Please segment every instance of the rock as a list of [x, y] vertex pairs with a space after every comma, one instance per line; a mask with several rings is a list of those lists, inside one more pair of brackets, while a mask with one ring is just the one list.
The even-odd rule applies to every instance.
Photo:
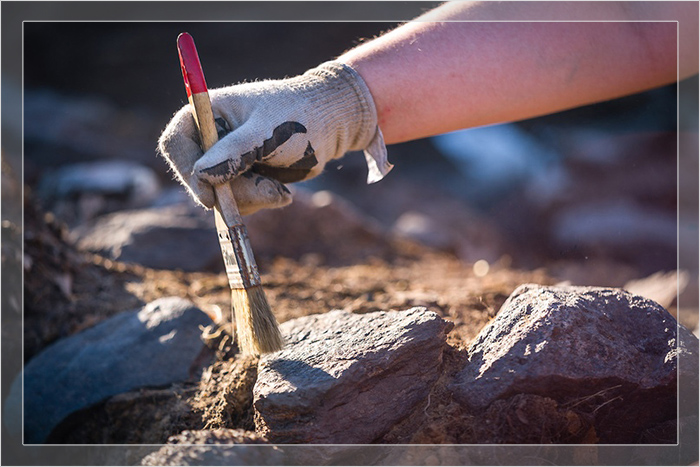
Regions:
[[298, 260], [305, 256], [312, 255], [329, 265], [355, 264], [365, 258], [374, 257], [388, 258], [393, 251], [384, 230], [376, 221], [364, 215], [353, 205], [339, 196], [328, 191], [312, 192], [293, 186], [293, 201], [290, 205], [280, 209], [259, 211], [244, 218], [249, 233], [252, 249], [259, 260], [268, 260], [277, 256], [281, 256]]
[[62, 198], [66, 199], [86, 193], [92, 193], [104, 196], [117, 196], [122, 198], [133, 206], [146, 206], [159, 194], [160, 184], [153, 170], [134, 162], [118, 160], [105, 161], [87, 162], [63, 166], [54, 172], [48, 172], [42, 179], [39, 185], [38, 192], [41, 197], [53, 200]]
[[[455, 398], [476, 413], [483, 411], [496, 401], [520, 394], [531, 394], [549, 398], [566, 407], [586, 412], [593, 418], [597, 436], [601, 442], [626, 443], [635, 442], [642, 431], [653, 425], [676, 418], [678, 357], [681, 352], [697, 364], [697, 351], [693, 349], [694, 336], [677, 322], [667, 311], [654, 302], [618, 289], [587, 287], [546, 287], [534, 285], [522, 285], [508, 298], [494, 320], [483, 329], [468, 349], [469, 362], [456, 377], [453, 387]], [[677, 347], [678, 340], [690, 345]]]
[[169, 438], [168, 443], [158, 450], [146, 456], [141, 460], [140, 465], [209, 465], [213, 466], [246, 465], [394, 465], [382, 461], [387, 455], [380, 451], [389, 446], [374, 446], [379, 449], [371, 450], [366, 447], [305, 445], [301, 446], [274, 446], [263, 436], [251, 431], [236, 429], [218, 428], [220, 429], [188, 430]]
[[[213, 272], [224, 271], [212, 213], [194, 205], [189, 199], [180, 202], [173, 196], [156, 200], [160, 206], [105, 215], [71, 230], [70, 238], [81, 249], [104, 255], [111, 259], [138, 264], [157, 269], [179, 269], [190, 272], [207, 271]], [[260, 211], [244, 218], [254, 254], [258, 262], [281, 256], [298, 260], [310, 254], [328, 264], [345, 264], [372, 256], [389, 257], [393, 251], [392, 246], [387, 240], [384, 231], [369, 218], [361, 214], [351, 205], [339, 197], [328, 192], [311, 193], [302, 189], [294, 188], [294, 202], [285, 208]]]
[[[168, 439], [168, 444], [162, 447], [157, 451], [143, 458], [140, 464], [145, 466], [200, 465], [224, 466], [235, 465], [284, 465], [281, 461], [283, 457], [279, 449], [274, 446], [259, 446], [269, 443], [265, 438], [255, 433], [238, 429], [217, 429], [213, 430], [185, 431]], [[252, 444], [256, 447], [245, 447]]]
[[112, 259], [137, 264], [156, 269], [162, 269], [190, 271], [223, 271], [223, 263], [214, 225], [213, 215], [195, 206], [190, 202], [155, 208], [125, 211], [104, 216], [73, 229], [68, 237], [81, 249], [100, 254]]
[[[24, 372], [24, 420], [25, 442], [29, 444], [42, 443], [53, 428], [67, 416], [117, 394], [145, 387], [162, 387], [197, 377], [208, 361], [199, 326], [211, 324], [209, 317], [187, 300], [172, 297], [155, 300], [139, 310], [121, 313], [82, 332], [56, 342], [46, 348], [26, 365]], [[18, 378], [14, 383], [6, 404], [20, 404], [23, 379]]]
[[[675, 213], [646, 206], [626, 200], [612, 201], [607, 199], [590, 203], [582, 203], [558, 214], [551, 220], [553, 241], [561, 248], [595, 252], [609, 252], [613, 257], [634, 258], [640, 255], [640, 251], [649, 250], [646, 255], [653, 259], [661, 253], [675, 252], [677, 239], [677, 219]], [[675, 259], [675, 255], [670, 256]]]
[[452, 326], [436, 314], [420, 307], [403, 311], [380, 311], [360, 315], [338, 310], [288, 321], [280, 325], [287, 344], [282, 351], [261, 357], [254, 393], [256, 431], [265, 434], [272, 443], [367, 444], [378, 439], [425, 400], [439, 375], [446, 334]]
[[107, 160], [64, 165], [52, 170], [48, 168], [40, 180], [36, 193], [44, 209], [53, 213], [69, 227], [75, 227], [99, 216], [128, 209], [137, 209], [146, 207], [156, 200], [161, 191], [161, 184], [154, 170], [136, 162], [121, 160]]

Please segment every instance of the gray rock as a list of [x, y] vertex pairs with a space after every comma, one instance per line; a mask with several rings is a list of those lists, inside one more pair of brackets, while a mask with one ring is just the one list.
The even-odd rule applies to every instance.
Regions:
[[[211, 324], [210, 318], [187, 300], [173, 297], [156, 300], [140, 310], [121, 313], [87, 330], [52, 344], [29, 362], [24, 369], [24, 442], [30, 444], [42, 443], [54, 427], [69, 414], [97, 403], [111, 396], [139, 388], [165, 386], [195, 377], [209, 361], [202, 361], [204, 345], [200, 338], [201, 332], [198, 326]], [[19, 404], [22, 397], [22, 379], [18, 378], [14, 383], [6, 404]]]
[[352, 444], [370, 443], [381, 437], [396, 423], [411, 413], [428, 395], [439, 375], [445, 338], [451, 324], [424, 308], [417, 307], [404, 311], [376, 312], [359, 315], [337, 310], [325, 314], [308, 316], [283, 323], [280, 327], [288, 344], [282, 351], [261, 357], [254, 393], [256, 430], [275, 443], [301, 443]]
[[[69, 239], [81, 249], [100, 254], [112, 259], [158, 269], [219, 272], [224, 270], [212, 212], [197, 206], [189, 199], [178, 199], [177, 193], [164, 194], [155, 206], [145, 209], [123, 211], [102, 216], [77, 226], [70, 232]], [[311, 254], [329, 264], [347, 264], [368, 257], [389, 257], [393, 250], [382, 229], [343, 199], [327, 192], [310, 193], [306, 190], [294, 188], [294, 202], [285, 208], [260, 211], [244, 218], [254, 254], [259, 263], [280, 256], [297, 259]], [[341, 236], [344, 242], [336, 241]]]
[[118, 160], [98, 161], [66, 165], [53, 172], [49, 172], [42, 178], [38, 190], [41, 197], [48, 198], [67, 198], [88, 192], [104, 195], [113, 195], [120, 196], [135, 206], [145, 206], [155, 199], [160, 189], [160, 184], [154, 170], [134, 162]]
[[[677, 322], [666, 310], [653, 301], [616, 289], [585, 287], [545, 287], [534, 285], [523, 285], [516, 290], [504, 304], [495, 319], [482, 330], [468, 349], [469, 362], [457, 376], [452, 387], [457, 400], [477, 412], [487, 408], [492, 402], [522, 393], [543, 396], [577, 409], [587, 404], [594, 415], [598, 437], [608, 442], [628, 442], [651, 425], [676, 418], [676, 392], [680, 353], [697, 363], [697, 339]], [[678, 340], [689, 344], [679, 347]]]
[[83, 162], [65, 165], [53, 170], [45, 170], [37, 189], [37, 197], [45, 210], [50, 211], [70, 228], [77, 226], [103, 215], [122, 210], [144, 208], [154, 201], [160, 192], [160, 183], [154, 170], [141, 164], [125, 160]]
[[607, 199], [596, 202], [579, 204], [557, 214], [551, 221], [553, 241], [562, 248], [576, 248], [588, 251], [602, 250], [620, 254], [635, 255], [641, 247], [652, 247], [657, 250], [676, 251], [677, 235], [677, 222], [676, 213], [652, 208], [626, 200], [613, 201]]
[[389, 258], [393, 251], [385, 231], [376, 221], [360, 212], [354, 205], [338, 195], [327, 191], [310, 192], [300, 187], [291, 187], [294, 202], [284, 208], [271, 210], [262, 210], [243, 218], [249, 233], [252, 249], [259, 260], [269, 260], [277, 256], [295, 259], [300, 259], [308, 255], [313, 255], [324, 263], [333, 265], [354, 264], [361, 259], [371, 257]]
[[157, 269], [192, 271], [216, 271], [223, 270], [223, 262], [212, 215], [190, 203], [183, 203], [163, 207], [124, 211], [104, 216], [73, 229], [69, 237], [80, 249], [100, 254], [112, 259], [141, 265]]
[[[140, 464], [145, 466], [200, 465], [224, 466], [235, 465], [285, 465], [281, 462], [283, 458], [281, 451], [274, 446], [259, 446], [269, 444], [265, 438], [253, 432], [248, 432], [238, 429], [216, 429], [212, 430], [185, 431], [168, 439], [168, 443], [155, 452], [143, 458]], [[253, 444], [257, 446], [244, 446]]]

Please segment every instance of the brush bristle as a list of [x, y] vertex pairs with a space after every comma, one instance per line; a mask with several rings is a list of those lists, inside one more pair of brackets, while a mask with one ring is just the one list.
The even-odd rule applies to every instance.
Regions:
[[255, 286], [248, 289], [232, 289], [232, 302], [235, 318], [237, 336], [239, 347], [242, 353], [257, 355], [281, 350], [284, 344], [278, 325], [269, 305], [264, 292], [261, 286]]

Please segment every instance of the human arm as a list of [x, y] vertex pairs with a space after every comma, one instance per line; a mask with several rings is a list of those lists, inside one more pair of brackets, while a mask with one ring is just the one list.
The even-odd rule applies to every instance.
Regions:
[[[356, 68], [371, 90], [377, 110], [379, 125], [388, 144], [420, 138], [459, 129], [524, 119], [627, 95], [674, 82], [677, 78], [676, 55], [676, 22], [638, 22], [649, 19], [697, 15], [697, 6], [690, 2], [674, 2], [664, 5], [659, 2], [449, 2], [421, 17], [342, 55], [338, 60]], [[694, 49], [686, 51], [678, 71], [681, 79], [697, 72], [697, 21], [694, 26], [681, 31]], [[563, 22], [558, 20], [573, 18], [592, 22]], [[508, 18], [513, 22], [490, 22]], [[532, 18], [552, 20], [531, 22]]]
[[[326, 162], [351, 150], [366, 150], [371, 182], [380, 179], [389, 169], [384, 142], [395, 143], [460, 129], [528, 118], [630, 94], [663, 85], [697, 72], [697, 3], [686, 2], [450, 2], [297, 78], [237, 85], [211, 91], [215, 112], [232, 130], [204, 156], [197, 148], [190, 113], [182, 110], [166, 128], [159, 147], [182, 182], [189, 187], [193, 197], [207, 206], [213, 205], [212, 184], [231, 181], [242, 212], [285, 205], [292, 199], [281, 183], [306, 179], [321, 173]], [[691, 47], [681, 49], [680, 62], [676, 65], [677, 23], [665, 21], [694, 15], [696, 20], [681, 23], [680, 40]], [[298, 121], [305, 128], [286, 138], [275, 138], [281, 124]], [[309, 147], [313, 148], [313, 158], [307, 157]]]

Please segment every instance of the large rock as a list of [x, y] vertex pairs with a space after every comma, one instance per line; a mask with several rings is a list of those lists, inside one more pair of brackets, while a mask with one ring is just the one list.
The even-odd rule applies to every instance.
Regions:
[[[655, 302], [617, 289], [586, 287], [545, 287], [534, 285], [523, 285], [514, 292], [504, 304], [495, 319], [484, 328], [468, 349], [469, 362], [457, 376], [453, 385], [455, 398], [476, 413], [484, 410], [497, 400], [504, 400], [518, 394], [530, 394], [548, 398], [572, 409], [587, 411], [592, 418], [599, 439], [604, 442], [635, 442], [643, 430], [676, 417], [677, 371], [679, 367], [679, 353], [697, 363], [696, 338]], [[679, 339], [687, 344], [679, 347]]]
[[[76, 227], [70, 231], [70, 239], [81, 249], [100, 254], [112, 259], [158, 269], [223, 272], [223, 264], [212, 213], [194, 205], [190, 199], [179, 200], [174, 196], [163, 196], [157, 205], [144, 209], [136, 209], [104, 215]], [[281, 256], [298, 260], [309, 254], [327, 264], [349, 264], [368, 257], [389, 257], [394, 251], [383, 230], [371, 219], [363, 215], [349, 203], [336, 195], [324, 191], [314, 193], [295, 187], [293, 204], [280, 209], [262, 210], [244, 218], [254, 253], [259, 263]]]
[[[210, 318], [189, 301], [174, 297], [157, 300], [147, 305], [143, 309], [119, 314], [87, 330], [50, 345], [28, 363], [24, 370], [24, 441], [29, 444], [42, 443], [55, 426], [71, 413], [90, 406], [114, 395], [144, 387], [162, 387], [197, 377], [202, 368], [208, 363], [199, 327], [211, 324]], [[22, 398], [22, 378], [17, 378], [5, 406], [19, 405]], [[7, 425], [17, 426], [12, 420], [5, 420]]]
[[299, 443], [354, 444], [371, 443], [386, 433], [393, 425], [407, 416], [427, 397], [440, 372], [445, 336], [451, 325], [425, 308], [416, 307], [402, 312], [376, 312], [359, 315], [338, 310], [288, 321], [280, 326], [288, 345], [282, 351], [262, 357], [259, 365], [258, 380], [254, 388], [254, 404], [257, 431], [265, 434], [272, 443]]
[[212, 215], [188, 202], [168, 206], [118, 212], [100, 217], [71, 230], [70, 239], [77, 244], [78, 248], [100, 254], [112, 259], [158, 269], [193, 271], [218, 271], [223, 269], [223, 262]]
[[110, 196], [120, 198], [126, 207], [143, 207], [149, 205], [160, 192], [160, 183], [154, 171], [146, 166], [131, 161], [119, 160], [109, 160], [69, 164], [47, 173], [42, 177], [37, 192], [40, 197], [51, 203], [78, 197], [85, 194], [92, 194], [106, 197]]
[[244, 219], [249, 232], [251, 244], [256, 256], [262, 260], [281, 256], [298, 260], [307, 255], [312, 255], [323, 263], [331, 265], [354, 264], [361, 259], [371, 257], [389, 257], [393, 252], [392, 246], [388, 240], [385, 230], [376, 221], [360, 212], [354, 205], [341, 197], [328, 191], [318, 191], [314, 192], [298, 187], [292, 187], [293, 201], [290, 205], [280, 209], [258, 211]]

